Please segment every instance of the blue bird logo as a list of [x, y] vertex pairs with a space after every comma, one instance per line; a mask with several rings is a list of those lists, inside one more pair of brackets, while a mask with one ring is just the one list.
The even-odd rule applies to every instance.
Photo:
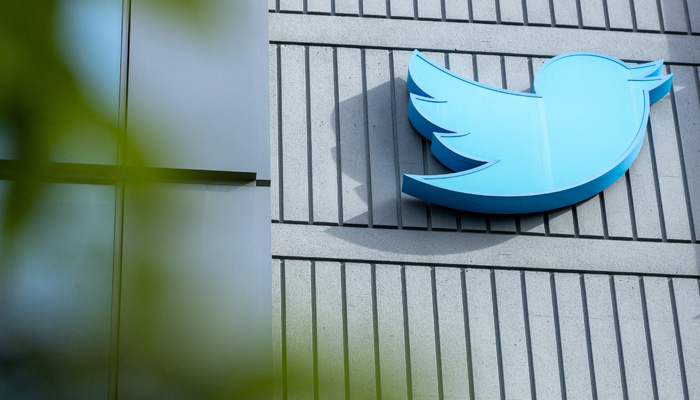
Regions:
[[437, 159], [456, 173], [429, 176], [403, 175], [403, 192], [432, 203], [467, 211], [498, 214], [530, 213], [555, 209], [576, 203], [601, 192], [624, 174], [640, 152], [648, 123], [650, 105], [662, 98], [670, 91], [673, 75], [660, 75], [664, 60], [638, 65], [628, 65], [616, 58], [594, 53], [568, 53], [552, 58], [537, 70], [532, 93], [515, 92], [487, 86], [457, 75], [433, 62], [416, 50], [409, 63], [408, 90], [410, 94], [409, 117], [416, 130], [431, 142], [431, 150]]

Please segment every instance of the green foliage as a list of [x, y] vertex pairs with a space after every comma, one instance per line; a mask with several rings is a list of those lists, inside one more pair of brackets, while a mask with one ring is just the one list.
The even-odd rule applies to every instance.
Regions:
[[[104, 330], [115, 324], [115, 317], [104, 313], [114, 295], [107, 292], [98, 297], [106, 304], [41, 304], [46, 299], [62, 298], [63, 292], [54, 297], [44, 295], [54, 281], [79, 282], [102, 279], [98, 288], [112, 287], [111, 265], [114, 239], [95, 220], [114, 211], [115, 190], [106, 186], [97, 191], [97, 201], [81, 198], [96, 193], [90, 190], [72, 191], [45, 184], [52, 179], [56, 148], [70, 147], [68, 152], [83, 160], [98, 148], [114, 151], [114, 160], [123, 160], [127, 153], [132, 165], [148, 165], [149, 152], [129, 141], [122, 128], [93, 101], [101, 94], [89, 92], [67, 62], [58, 43], [56, 23], [62, 0], [3, 0], [0, 15], [0, 140], [13, 146], [14, 162], [8, 170], [0, 159], [0, 178], [10, 178], [10, 192], [0, 204], [3, 228], [0, 234], [0, 397], [21, 394], [23, 398], [90, 398], [84, 393], [102, 393], [106, 378], [99, 371], [105, 371], [116, 342], [130, 349], [130, 356], [118, 360], [123, 378], [118, 387], [123, 398], [198, 398], [219, 399], [268, 398], [272, 390], [268, 359], [260, 360], [259, 349], [246, 348], [247, 342], [237, 343], [227, 335], [231, 332], [257, 335], [245, 326], [226, 326], [241, 306], [224, 302], [221, 287], [213, 290], [198, 283], [207, 266], [179, 259], [189, 239], [168, 233], [186, 231], [194, 218], [188, 205], [167, 198], [153, 181], [159, 177], [144, 176], [126, 186], [131, 200], [130, 216], [132, 249], [121, 292], [122, 321], [117, 332], [122, 336], [105, 344], [98, 333], [88, 335], [94, 325]], [[191, 29], [206, 30], [215, 14], [202, 0], [136, 0], [159, 8]], [[312, 382], [310, 366], [287, 362], [284, 380], [291, 389], [294, 382]], [[32, 315], [9, 314], [18, 292], [33, 309]], [[84, 243], [77, 244], [61, 236], [71, 224], [76, 226]], [[52, 331], [40, 332], [39, 339], [28, 334], [25, 327], [52, 325]], [[70, 140], [77, 127], [87, 132], [88, 141]], [[311, 349], [287, 349], [286, 360], [309, 359], [293, 355]], [[61, 333], [74, 351], [67, 352], [56, 344]], [[337, 385], [334, 391], [342, 396], [346, 389], [341, 379], [323, 385]], [[18, 249], [29, 261], [17, 261], [13, 254]], [[76, 203], [90, 212], [74, 212]], [[276, 388], [280, 388], [283, 376], [275, 376]], [[328, 356], [323, 348], [319, 348], [319, 358]], [[91, 288], [72, 288], [81, 293]], [[383, 360], [384, 365], [392, 365], [394, 360]], [[51, 323], [36, 320], [42, 315]], [[309, 395], [293, 392], [290, 397]], [[75, 317], [83, 312], [87, 320]], [[393, 377], [382, 376], [385, 383]], [[129, 135], [136, 134], [130, 126]]]

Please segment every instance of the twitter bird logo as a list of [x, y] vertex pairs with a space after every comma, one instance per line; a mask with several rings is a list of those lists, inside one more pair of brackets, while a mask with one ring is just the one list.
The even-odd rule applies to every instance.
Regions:
[[597, 194], [613, 183], [626, 172], [640, 152], [648, 122], [650, 105], [662, 98], [671, 90], [672, 75], [660, 75], [663, 60], [640, 65], [628, 65], [616, 58], [594, 53], [568, 53], [553, 58], [538, 69], [531, 94], [490, 87], [457, 75], [431, 61], [416, 50], [409, 63], [408, 89], [410, 93], [409, 118], [418, 132], [431, 141], [431, 150], [436, 158], [455, 173], [428, 176], [404, 175], [402, 189], [405, 193], [432, 203], [467, 211], [501, 214], [529, 213], [554, 209], [573, 204]]

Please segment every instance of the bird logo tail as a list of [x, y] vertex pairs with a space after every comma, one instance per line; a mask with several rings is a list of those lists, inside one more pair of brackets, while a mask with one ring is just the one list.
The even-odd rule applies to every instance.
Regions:
[[673, 74], [661, 75], [664, 60], [662, 59], [657, 61], [638, 65], [629, 68], [630, 72], [630, 78], [628, 81], [643, 90], [647, 90], [649, 94], [650, 106], [668, 94], [671, 88]]

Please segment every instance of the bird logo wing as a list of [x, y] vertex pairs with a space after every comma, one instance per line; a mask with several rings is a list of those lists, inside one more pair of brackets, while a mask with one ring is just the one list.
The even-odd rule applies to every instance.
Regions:
[[435, 63], [416, 50], [410, 60], [407, 86], [410, 94], [409, 117], [416, 130], [432, 143], [431, 151], [444, 165], [455, 171], [462, 171], [497, 161], [508, 156], [509, 151], [515, 150], [513, 138], [518, 137], [523, 141], [531, 140], [526, 136], [534, 131], [533, 126], [539, 124], [538, 117], [541, 97], [535, 94], [510, 91], [482, 84], [458, 75]]

